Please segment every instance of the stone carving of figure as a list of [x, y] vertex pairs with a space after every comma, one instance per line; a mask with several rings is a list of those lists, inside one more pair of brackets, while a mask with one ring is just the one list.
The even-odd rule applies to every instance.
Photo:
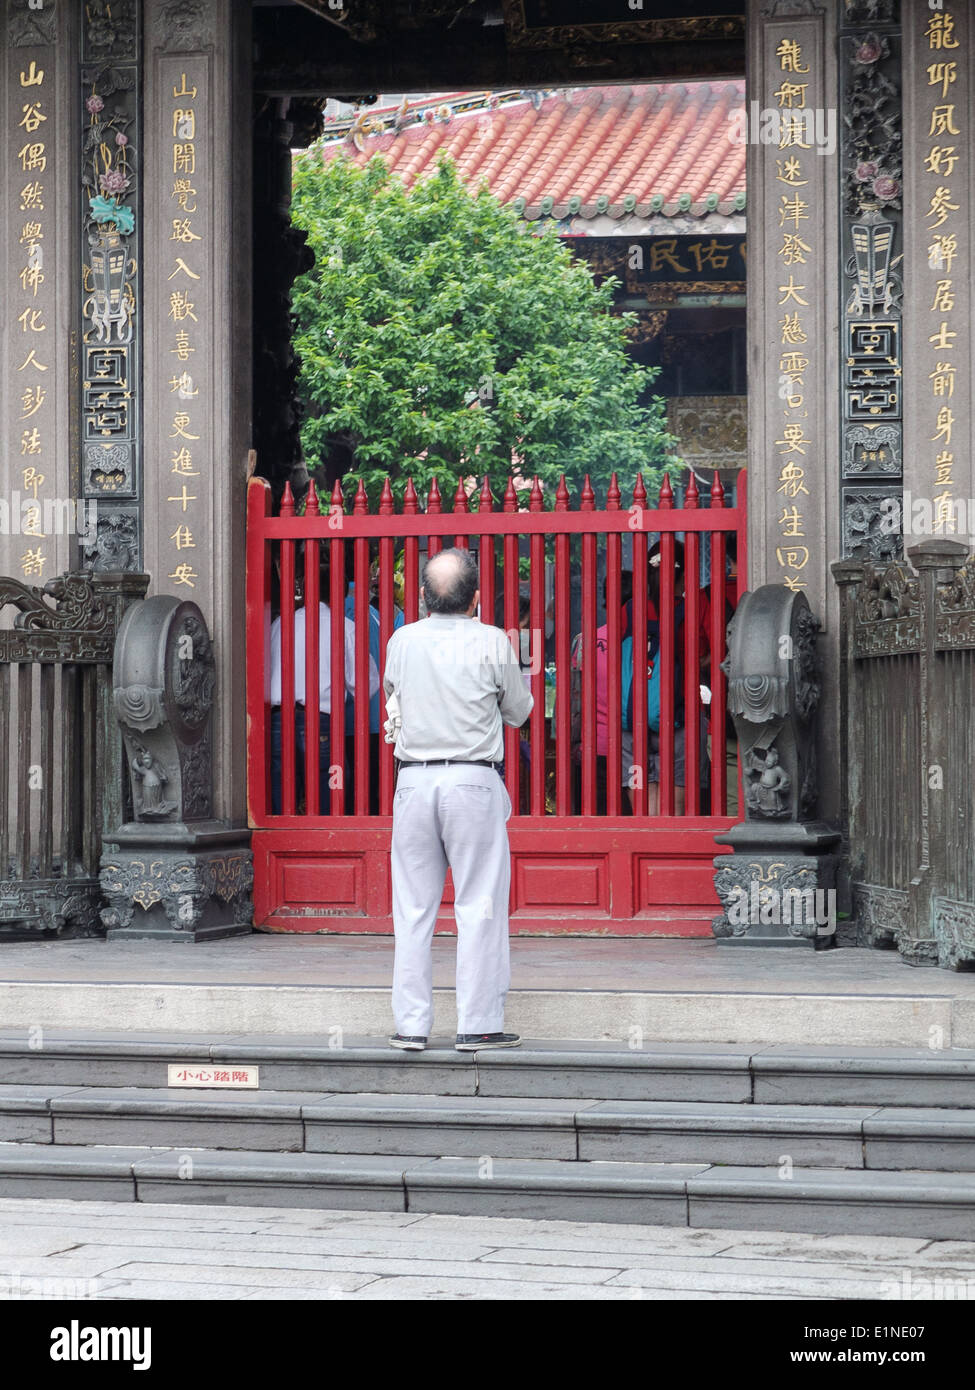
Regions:
[[169, 779], [162, 766], [148, 749], [143, 748], [133, 759], [131, 765], [132, 774], [141, 787], [141, 815], [151, 818], [168, 814], [175, 803], [163, 800], [163, 789]]
[[791, 780], [787, 773], [779, 766], [777, 750], [773, 747], [767, 750], [763, 765], [752, 755], [752, 771], [757, 772], [761, 769], [759, 777], [750, 783], [746, 794], [749, 805], [760, 814], [776, 817], [787, 813], [788, 808], [785, 804], [785, 795], [791, 784]]

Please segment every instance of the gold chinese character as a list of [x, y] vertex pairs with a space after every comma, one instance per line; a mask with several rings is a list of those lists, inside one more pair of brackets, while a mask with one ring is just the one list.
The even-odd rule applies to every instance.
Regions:
[[179, 525], [169, 538], [175, 542], [177, 550], [181, 550], [184, 548], [196, 548], [195, 542], [192, 537], [192, 533], [186, 525]]
[[929, 136], [938, 136], [947, 134], [956, 136], [960, 134], [960, 130], [954, 126], [954, 104], [936, 105], [932, 110]]
[[184, 330], [179, 330], [176, 335], [174, 347], [169, 350], [177, 356], [179, 361], [187, 361], [190, 355], [195, 352], [195, 348], [191, 346], [189, 338], [188, 332]]
[[781, 149], [792, 146], [802, 149], [811, 149], [811, 143], [800, 138], [806, 133], [805, 119], [801, 113], [795, 113], [785, 112], [781, 118], [778, 147]]
[[785, 233], [783, 245], [779, 250], [778, 254], [783, 256], [785, 263], [790, 266], [796, 263], [805, 263], [807, 253], [811, 253], [811, 247], [807, 244], [795, 233]]
[[44, 372], [49, 369], [46, 365], [40, 363], [35, 354], [35, 350], [31, 348], [23, 364], [17, 368], [18, 372], [25, 370], [28, 366], [32, 366], [38, 370]]
[[934, 497], [935, 505], [934, 529], [949, 532], [955, 532], [957, 525], [957, 518], [950, 491]]
[[953, 394], [954, 376], [957, 369], [948, 362], [938, 361], [935, 371], [929, 374], [929, 380], [933, 381], [932, 393], [936, 396], [946, 396], [950, 398]]
[[43, 567], [47, 559], [42, 555], [41, 548], [39, 547], [34, 550], [27, 550], [20, 562], [22, 571], [25, 576], [33, 574], [42, 575]]
[[199, 577], [189, 564], [184, 562], [176, 567], [175, 571], [171, 573], [167, 576], [177, 584], [181, 584], [190, 587], [195, 587], [194, 580]]
[[169, 314], [174, 320], [179, 321], [189, 318], [198, 323], [197, 317], [192, 311], [195, 306], [193, 302], [189, 300], [185, 291], [173, 291], [170, 296], [170, 307]]
[[801, 109], [805, 107], [805, 94], [808, 84], [798, 84], [784, 81], [779, 88], [773, 95], [778, 98], [779, 109]]
[[43, 240], [43, 231], [41, 222], [34, 222], [30, 221], [25, 223], [21, 231], [19, 238], [20, 244], [32, 248], [35, 242]]
[[42, 448], [40, 434], [38, 428], [35, 427], [30, 430], [23, 431], [21, 442], [21, 455], [33, 455], [42, 453]]
[[21, 165], [23, 172], [35, 170], [42, 173], [46, 168], [46, 161], [45, 146], [42, 142], [32, 144], [25, 144], [17, 154], [17, 158], [21, 161]]
[[779, 451], [783, 455], [795, 452], [805, 455], [805, 450], [802, 446], [813, 442], [803, 435], [803, 427], [799, 424], [786, 424], [783, 430], [783, 438], [774, 442], [786, 446]]
[[955, 165], [959, 161], [954, 152], [957, 146], [953, 145], [943, 147], [935, 144], [929, 152], [924, 167], [927, 172], [945, 176], [950, 176]]
[[777, 490], [781, 492], [785, 492], [788, 497], [793, 498], [801, 492], [809, 495], [803, 481], [804, 477], [804, 469], [791, 460], [783, 466], [779, 476], [780, 485]]
[[955, 421], [950, 407], [942, 406], [938, 413], [936, 424], [936, 434], [930, 437], [934, 443], [943, 438], [946, 446], [950, 445], [952, 428]]
[[195, 140], [195, 111], [191, 108], [177, 108], [173, 111], [172, 134], [174, 139], [187, 140]]
[[785, 160], [776, 160], [777, 173], [776, 180], [794, 186], [805, 186], [810, 181], [798, 178], [802, 171], [800, 160], [795, 156], [791, 156]]
[[951, 473], [954, 461], [953, 453], [944, 451], [937, 455], [936, 460], [936, 469], [937, 473], [936, 480], [937, 485], [946, 485], [952, 483]]
[[23, 534], [39, 538], [46, 538], [45, 533], [40, 529], [41, 517], [41, 508], [35, 503], [27, 506], [22, 525]]
[[187, 89], [186, 82], [186, 75], [184, 71], [181, 75], [181, 85], [179, 89], [173, 86], [173, 98], [188, 97], [195, 100], [197, 93], [197, 89], [194, 85], [191, 89]]
[[801, 528], [804, 524], [803, 518], [794, 504], [791, 508], [784, 508], [778, 524], [785, 527], [785, 535], [791, 537], [804, 537], [804, 532]]
[[25, 490], [32, 492], [33, 498], [36, 500], [39, 488], [43, 485], [46, 480], [45, 475], [39, 472], [32, 464], [22, 469], [22, 484]]
[[191, 142], [173, 144], [173, 174], [183, 173], [190, 174], [195, 173], [195, 145]]
[[169, 383], [171, 393], [178, 392], [181, 398], [188, 399], [199, 395], [198, 389], [194, 387], [193, 380], [189, 372], [184, 372], [171, 378]]
[[25, 389], [21, 397], [21, 402], [24, 412], [19, 419], [25, 419], [37, 413], [46, 397], [46, 390], [41, 386], [32, 386]]
[[38, 130], [41, 124], [47, 121], [47, 117], [42, 113], [40, 101], [23, 105], [22, 110], [24, 114], [18, 125], [23, 127], [28, 134], [32, 134]]
[[689, 267], [681, 264], [677, 256], [677, 240], [675, 238], [652, 243], [650, 249], [650, 270], [654, 272], [660, 270], [665, 263], [679, 273], [688, 273]]
[[948, 87], [956, 82], [957, 74], [957, 66], [954, 61], [931, 64], [927, 69], [929, 86], [941, 85], [943, 98], [947, 96]]
[[32, 59], [26, 72], [20, 71], [20, 85], [24, 88], [35, 85], [43, 85], [44, 71], [36, 69], [36, 62]]
[[950, 189], [946, 186], [939, 186], [935, 191], [930, 200], [930, 207], [927, 218], [935, 217], [938, 219], [934, 223], [935, 228], [943, 224], [947, 219], [949, 211], [958, 211], [959, 205], [951, 204], [949, 200], [950, 196]]
[[196, 204], [189, 206], [189, 198], [195, 198], [197, 191], [188, 179], [178, 179], [174, 181], [171, 200], [178, 200], [178, 205], [181, 210], [191, 213], [196, 212]]
[[933, 303], [931, 307], [931, 312], [947, 312], [954, 308], [954, 297], [951, 278], [938, 280]]
[[192, 456], [189, 450], [184, 446], [173, 454], [171, 472], [180, 476], [190, 476], [197, 477], [201, 476], [199, 472], [192, 470]]
[[193, 272], [180, 257], [177, 257], [175, 267], [173, 271], [167, 279], [172, 281], [180, 272], [184, 273], [193, 280], [199, 281], [201, 276]]
[[717, 269], [724, 269], [728, 266], [729, 254], [732, 248], [732, 243], [720, 243], [713, 237], [709, 243], [697, 242], [687, 246], [687, 252], [694, 258], [699, 274], [707, 266]]
[[946, 321], [942, 321], [940, 329], [936, 334], [929, 336], [928, 342], [940, 350], [951, 350], [953, 347], [953, 338], [957, 335], [957, 331], [948, 329]]
[[776, 55], [780, 60], [780, 70], [795, 73], [805, 73], [809, 71], [808, 66], [801, 66], [801, 49], [797, 40], [783, 39], [779, 44], [776, 50]]
[[791, 219], [796, 230], [801, 220], [809, 220], [808, 211], [808, 203], [800, 199], [798, 193], [790, 200], [783, 193], [780, 197], [779, 213], [780, 217], [780, 228], [785, 226], [786, 220]]
[[794, 592], [798, 592], [808, 586], [805, 582], [800, 580], [797, 576], [789, 575], [783, 576], [783, 585]]
[[39, 287], [46, 279], [38, 264], [24, 266], [19, 275], [24, 290], [31, 290], [35, 298]]
[[186, 243], [203, 239], [199, 235], [192, 232], [191, 227], [191, 222], [189, 218], [182, 219], [174, 219], [172, 223], [173, 231], [170, 240]]
[[187, 428], [190, 422], [190, 416], [185, 412], [177, 412], [173, 421], [173, 431], [169, 437], [172, 438], [182, 438], [193, 441], [199, 440], [200, 436], [196, 436], [187, 432]]
[[779, 291], [783, 294], [783, 298], [778, 302], [780, 306], [788, 302], [790, 298], [795, 300], [798, 304], [808, 307], [808, 302], [799, 295], [798, 291], [805, 289], [804, 285], [795, 285], [792, 276], [790, 273], [788, 285], [783, 285], [778, 287]]
[[795, 547], [789, 548], [777, 547], [776, 554], [779, 564], [785, 567], [800, 570], [807, 564], [809, 557], [809, 550], [805, 547]]
[[195, 495], [188, 495], [184, 482], [180, 495], [171, 496], [166, 499], [171, 502], [182, 503], [181, 509], [185, 513], [189, 501], [198, 499]]
[[25, 309], [23, 313], [17, 317], [17, 321], [22, 324], [22, 331], [42, 332], [46, 330], [46, 325], [43, 325], [40, 321], [43, 310], [39, 309]]
[[43, 211], [45, 206], [41, 200], [43, 195], [43, 185], [35, 180], [24, 187], [20, 192], [20, 211], [36, 210]]
[[929, 253], [929, 266], [951, 272], [953, 260], [957, 257], [957, 236], [952, 233], [935, 237], [928, 249]]
[[930, 16], [928, 28], [925, 35], [929, 42], [929, 49], [954, 49], [959, 47], [958, 40], [952, 38], [954, 19], [949, 13], [939, 13]]
[[785, 345], [799, 344], [807, 342], [807, 336], [801, 326], [798, 314], [786, 315], [780, 323], [782, 330], [781, 342]]

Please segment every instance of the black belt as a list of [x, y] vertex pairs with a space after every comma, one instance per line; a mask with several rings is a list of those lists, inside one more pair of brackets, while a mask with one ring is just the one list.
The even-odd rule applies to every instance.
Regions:
[[497, 771], [503, 764], [494, 762], [453, 759], [418, 761], [395, 759], [399, 766], [405, 768], [417, 766], [421, 767], [455, 765], [485, 767]]

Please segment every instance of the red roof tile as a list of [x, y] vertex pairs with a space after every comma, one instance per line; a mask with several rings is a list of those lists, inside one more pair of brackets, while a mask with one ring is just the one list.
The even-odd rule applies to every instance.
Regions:
[[362, 165], [378, 151], [407, 185], [431, 169], [441, 149], [452, 155], [464, 180], [473, 186], [484, 179], [503, 202], [523, 201], [523, 215], [531, 219], [542, 215], [542, 199], [551, 198], [553, 216], [624, 215], [624, 198], [633, 197], [636, 215], [741, 211], [745, 202], [745, 147], [730, 140], [730, 114], [745, 107], [744, 81], [713, 82], [573, 89], [546, 96], [536, 106], [527, 95], [461, 112], [453, 110], [463, 96], [421, 103], [426, 108], [452, 109], [449, 119], [417, 120], [418, 108], [399, 113], [397, 130], [392, 129], [392, 110], [364, 112], [357, 126], [343, 122], [322, 147], [326, 162], [343, 152]]

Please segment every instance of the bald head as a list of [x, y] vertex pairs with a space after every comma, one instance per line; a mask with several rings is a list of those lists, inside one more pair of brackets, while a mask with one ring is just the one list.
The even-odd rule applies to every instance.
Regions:
[[478, 564], [469, 551], [456, 548], [448, 548], [429, 558], [424, 567], [422, 581], [425, 603], [429, 613], [448, 615], [468, 614], [478, 589]]

